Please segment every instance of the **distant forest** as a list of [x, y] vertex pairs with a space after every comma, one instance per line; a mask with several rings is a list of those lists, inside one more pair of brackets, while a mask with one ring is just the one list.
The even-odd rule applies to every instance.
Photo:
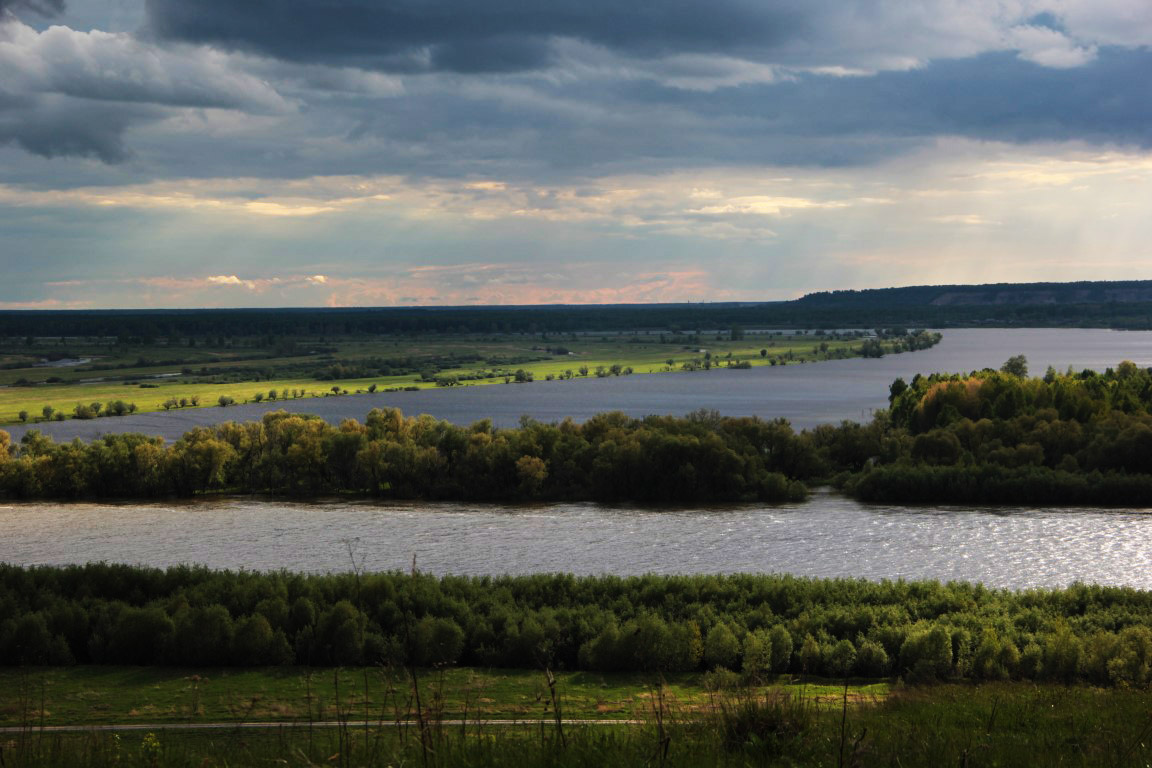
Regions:
[[309, 309], [18, 311], [0, 311], [0, 337], [107, 336], [137, 343], [167, 337], [211, 339], [230, 336], [319, 337], [437, 333], [552, 333], [601, 332], [641, 328], [683, 330], [725, 328], [733, 326], [779, 328], [824, 328], [898, 326], [933, 327], [1100, 327], [1152, 329], [1152, 281], [1115, 282], [1041, 283], [955, 286], [925, 286], [814, 293], [794, 301], [751, 303], [659, 304]]

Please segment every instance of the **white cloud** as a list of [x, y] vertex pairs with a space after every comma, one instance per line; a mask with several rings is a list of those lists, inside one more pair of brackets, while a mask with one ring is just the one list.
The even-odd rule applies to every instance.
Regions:
[[1133, 47], [1152, 45], [1152, 11], [1147, 0], [1049, 0], [1043, 5], [1062, 21], [1071, 34], [1090, 43], [1101, 45], [1117, 45]]
[[0, 18], [0, 143], [13, 140], [29, 152], [47, 157], [66, 155], [91, 155], [110, 163], [124, 160], [129, 154], [122, 137], [130, 127], [154, 122], [180, 108], [210, 108], [282, 115], [296, 109], [269, 84], [245, 72], [245, 58], [207, 48], [175, 44], [160, 46], [145, 43], [127, 33], [81, 32], [60, 25], [39, 31], [10, 16]]
[[10, 92], [37, 94], [49, 92], [85, 99], [151, 103], [164, 105], [233, 108], [281, 113], [293, 109], [271, 85], [245, 73], [240, 58], [208, 48], [173, 44], [161, 47], [144, 43], [126, 33], [82, 32], [55, 25], [41, 32], [11, 19], [0, 25], [0, 71], [4, 72], [3, 87]]
[[1097, 48], [1093, 45], [1079, 45], [1062, 32], [1047, 27], [1031, 25], [1022, 25], [1009, 29], [1007, 37], [1007, 44], [1016, 49], [1022, 59], [1044, 66], [1054, 68], [1069, 68], [1083, 66], [1096, 58]]
[[249, 290], [255, 290], [258, 286], [257, 282], [252, 280], [243, 280], [235, 275], [217, 275], [207, 277], [206, 282], [213, 285], [228, 286], [236, 286], [243, 287]]

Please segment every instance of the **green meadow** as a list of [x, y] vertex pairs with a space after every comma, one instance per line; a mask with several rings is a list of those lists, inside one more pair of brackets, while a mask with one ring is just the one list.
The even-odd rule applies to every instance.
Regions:
[[[558, 674], [551, 687], [545, 673], [465, 669], [407, 671], [360, 668], [325, 670], [26, 669], [4, 672], [0, 714], [7, 729], [0, 739], [5, 766], [381, 766], [859, 766], [937, 767], [942, 766], [1145, 766], [1152, 757], [1152, 720], [1146, 691], [1016, 683], [958, 684], [913, 688], [887, 682], [781, 680], [768, 686], [715, 688], [699, 675], [664, 679], [627, 675]], [[56, 732], [49, 725], [121, 725], [119, 729]], [[259, 720], [279, 723], [260, 728], [238, 727]], [[222, 727], [186, 731], [187, 725], [209, 723]]]
[[[528, 720], [553, 718], [548, 679], [544, 671], [447, 667], [422, 670], [388, 667], [305, 668], [299, 667], [236, 668], [200, 668], [79, 666], [0, 668], [0, 727], [27, 724], [60, 726], [153, 723], [160, 724], [233, 721], [300, 722], [349, 718], [372, 721], [416, 718], [413, 675], [423, 704], [443, 719]], [[564, 718], [618, 720], [647, 719], [657, 698], [681, 714], [709, 712], [732, 688], [718, 676], [682, 673], [660, 675], [575, 671], [554, 673]], [[781, 676], [769, 684], [741, 689], [744, 693], [797, 695], [818, 704], [839, 704], [843, 688], [839, 683]], [[876, 703], [889, 695], [889, 681], [853, 680], [849, 687], [850, 701]]]
[[[707, 370], [739, 364], [743, 366], [785, 365], [862, 355], [860, 338], [811, 333], [748, 332], [677, 335], [649, 331], [602, 335], [509, 334], [496, 336], [434, 334], [418, 337], [331, 340], [309, 339], [241, 339], [190, 346], [175, 340], [142, 346], [121, 345], [109, 340], [79, 338], [10, 340], [0, 346], [0, 424], [45, 421], [45, 406], [51, 409], [49, 418], [74, 418], [77, 406], [122, 401], [141, 413], [183, 407], [219, 407], [221, 396], [239, 404], [269, 397], [272, 391], [277, 399], [328, 396], [377, 390], [501, 384], [508, 381], [589, 376], [662, 373], [707, 374]], [[44, 366], [40, 361], [64, 358], [65, 365]]]

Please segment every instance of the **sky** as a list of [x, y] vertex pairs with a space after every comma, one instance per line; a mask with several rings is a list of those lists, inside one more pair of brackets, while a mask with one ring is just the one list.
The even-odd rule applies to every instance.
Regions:
[[1152, 2], [1144, 0], [289, 0], [0, 0], [0, 308], [370, 306], [783, 300], [820, 290], [931, 284], [1152, 278]]

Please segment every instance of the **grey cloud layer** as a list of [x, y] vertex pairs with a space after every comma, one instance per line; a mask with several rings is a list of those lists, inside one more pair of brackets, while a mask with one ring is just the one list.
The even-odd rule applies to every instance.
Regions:
[[45, 17], [55, 16], [63, 11], [65, 7], [65, 0], [0, 0], [0, 19], [7, 13], [15, 13], [27, 10]]
[[64, 155], [92, 155], [106, 162], [119, 162], [129, 154], [122, 137], [129, 126], [146, 123], [165, 116], [162, 107], [187, 107], [239, 109], [254, 113], [287, 112], [291, 107], [271, 86], [233, 66], [227, 55], [204, 47], [182, 46], [160, 48], [140, 42], [128, 34], [110, 34], [99, 31], [81, 32], [57, 25], [40, 32], [12, 18], [0, 22], [0, 70], [5, 73], [0, 85], [0, 142], [14, 141], [28, 151], [48, 157]]
[[569, 82], [508, 76], [446, 81], [432, 75], [408, 80], [402, 95], [372, 99], [345, 93], [327, 96], [279, 130], [277, 152], [246, 140], [232, 149], [214, 139], [216, 150], [196, 139], [197, 168], [181, 168], [189, 174], [294, 175], [409, 173], [418, 175], [529, 178], [545, 183], [565, 178], [724, 165], [860, 165], [909, 151], [943, 135], [1011, 142], [1068, 141], [1152, 147], [1152, 101], [1145, 73], [1152, 70], [1152, 51], [1108, 48], [1090, 65], [1070, 70], [1047, 69], [1005, 53], [938, 62], [916, 70], [847, 78], [810, 75], [791, 80], [703, 91], [682, 90], [652, 79], [588, 79]]
[[710, 3], [600, 0], [552, 0], [535, 4], [514, 0], [408, 0], [384, 3], [361, 0], [321, 3], [310, 0], [203, 0], [194, 4], [177, 0], [147, 0], [148, 28], [157, 37], [236, 47], [291, 60], [320, 61], [400, 71], [447, 70], [463, 72], [524, 70], [546, 66], [551, 58], [550, 38], [568, 36], [636, 54], [655, 55], [684, 51], [749, 50], [793, 38], [802, 31], [803, 19], [789, 3], [766, 4], [744, 0], [714, 0]]
[[853, 67], [873, 70], [907, 68], [933, 59], [966, 57], [994, 51], [1017, 51], [1022, 57], [1050, 66], [1073, 66], [1091, 59], [1096, 45], [1146, 45], [1152, 42], [1152, 18], [1145, 0], [923, 0], [912, 2], [869, 0], [550, 0], [541, 3], [516, 0], [253, 0], [146, 0], [146, 29], [159, 39], [188, 41], [255, 52], [287, 60], [330, 63], [389, 71], [509, 72], [542, 69], [555, 64], [563, 41], [577, 40], [626, 58], [656, 59], [683, 54], [718, 55], [790, 67]]
[[[949, 134], [1011, 142], [1078, 141], [1146, 147], [1152, 145], [1152, 52], [1146, 0], [928, 0], [922, 3], [826, 0], [556, 0], [544, 3], [462, 0], [147, 0], [141, 34], [31, 27], [16, 18], [31, 10], [58, 11], [56, 0], [0, 0], [0, 138], [41, 156], [88, 155], [116, 164], [135, 152], [143, 156], [124, 180], [205, 175], [290, 176], [385, 173], [536, 178], [666, 170], [720, 164], [845, 165], [868, 163]], [[85, 19], [110, 0], [83, 0]], [[869, 68], [845, 77], [845, 67]]]

